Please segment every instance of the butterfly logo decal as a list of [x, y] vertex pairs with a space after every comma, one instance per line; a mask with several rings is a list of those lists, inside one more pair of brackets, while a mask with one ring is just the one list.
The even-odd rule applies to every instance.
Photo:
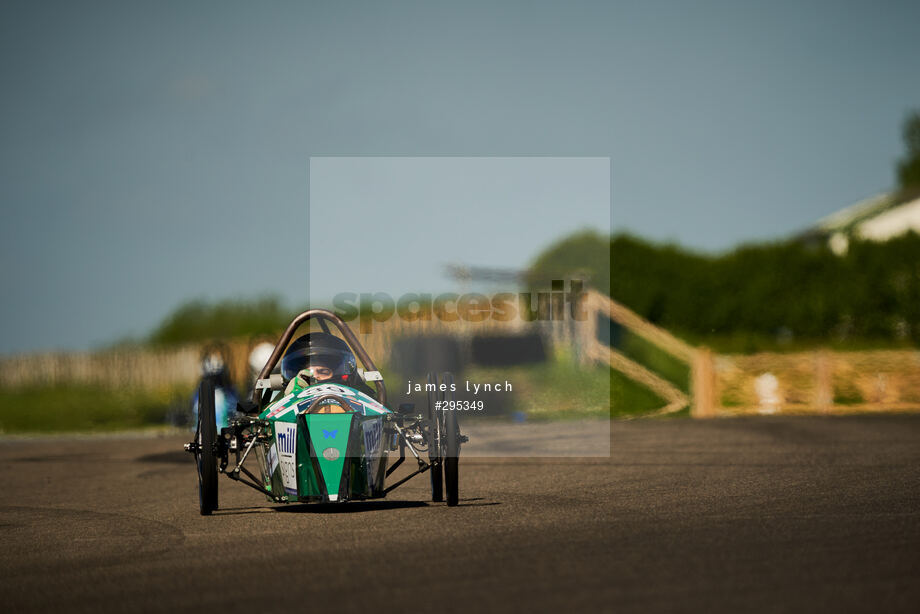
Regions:
[[337, 429], [335, 430], [329, 430], [323, 429], [323, 433], [324, 439], [335, 439], [337, 434]]

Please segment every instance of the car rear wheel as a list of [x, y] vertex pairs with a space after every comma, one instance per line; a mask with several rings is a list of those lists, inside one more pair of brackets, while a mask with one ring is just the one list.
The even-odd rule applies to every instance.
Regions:
[[209, 515], [218, 508], [218, 463], [216, 446], [217, 438], [215, 407], [215, 392], [213, 379], [206, 377], [201, 382], [199, 390], [197, 439], [198, 447], [196, 458], [199, 482], [200, 515]]
[[[459, 470], [460, 434], [458, 420], [458, 412], [452, 403], [443, 407], [444, 427], [442, 436], [444, 447], [443, 467], [447, 501], [447, 506], [457, 506], [459, 499]], [[443, 373], [442, 381], [446, 388], [444, 401], [454, 401], [454, 394], [452, 387], [454, 381], [451, 373]]]
[[428, 419], [429, 423], [427, 444], [430, 465], [429, 469], [433, 502], [443, 502], [443, 470], [441, 464], [441, 410], [437, 407], [443, 396], [437, 391], [438, 386], [437, 375], [429, 372], [427, 381], [428, 385]]

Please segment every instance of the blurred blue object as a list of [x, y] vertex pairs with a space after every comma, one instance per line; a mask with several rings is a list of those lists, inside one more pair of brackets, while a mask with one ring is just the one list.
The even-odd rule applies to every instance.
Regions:
[[[230, 420], [235, 412], [238, 398], [232, 387], [219, 386], [215, 388], [215, 403], [216, 421], [218, 432], [223, 428], [228, 427]], [[196, 389], [192, 401], [192, 411], [191, 430], [195, 431], [197, 427], [198, 405], [198, 390]]]

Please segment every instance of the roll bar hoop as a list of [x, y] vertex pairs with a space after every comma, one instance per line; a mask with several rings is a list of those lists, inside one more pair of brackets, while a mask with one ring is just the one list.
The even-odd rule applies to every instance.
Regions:
[[[314, 318], [331, 322], [341, 333], [347, 342], [355, 352], [366, 370], [371, 371], [377, 371], [376, 367], [357, 337], [343, 320], [330, 311], [322, 309], [312, 309], [301, 313], [293, 319], [278, 341], [268, 361], [257, 377], [263, 379], [267, 378], [276, 365], [299, 327], [309, 320]], [[387, 402], [384, 381], [374, 381], [380, 403], [386, 406]], [[258, 405], [260, 399], [260, 391], [253, 390], [252, 401]]]

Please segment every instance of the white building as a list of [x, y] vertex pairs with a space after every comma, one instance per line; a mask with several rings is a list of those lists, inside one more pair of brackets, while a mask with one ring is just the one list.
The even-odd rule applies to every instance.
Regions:
[[911, 231], [920, 233], [920, 197], [906, 200], [897, 199], [893, 194], [882, 194], [857, 203], [825, 217], [818, 221], [816, 225], [803, 235], [803, 239], [820, 239], [827, 240], [829, 246], [835, 254], [841, 255], [846, 253], [851, 239], [855, 238], [883, 242]]

